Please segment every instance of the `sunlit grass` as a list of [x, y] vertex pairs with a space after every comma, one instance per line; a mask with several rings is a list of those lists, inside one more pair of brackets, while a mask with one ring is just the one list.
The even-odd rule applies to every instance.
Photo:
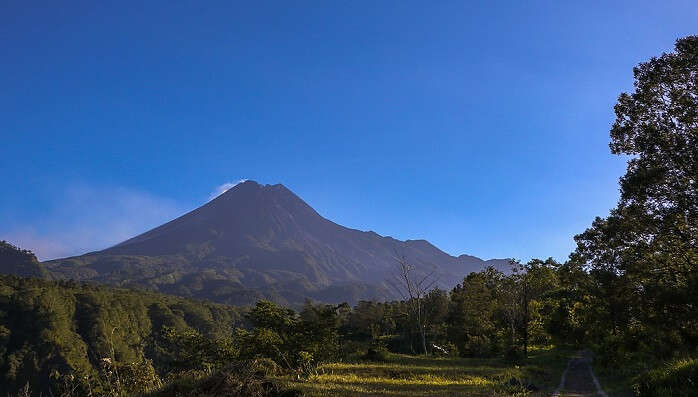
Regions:
[[344, 375], [318, 375], [310, 378], [308, 382], [315, 383], [356, 383], [369, 384], [392, 385], [438, 385], [442, 386], [455, 385], [488, 385], [493, 384], [493, 381], [482, 377], [465, 377], [461, 379], [452, 379], [431, 375], [426, 375], [418, 376], [414, 375], [407, 378], [392, 378], [369, 376], [361, 376], [354, 374], [346, 374]]
[[546, 347], [532, 349], [529, 359], [521, 366], [506, 363], [498, 358], [483, 359], [443, 358], [390, 354], [385, 362], [336, 362], [323, 365], [318, 369], [318, 373], [306, 380], [296, 380], [288, 377], [277, 379], [292, 387], [301, 390], [308, 396], [392, 396], [399, 395], [422, 396], [479, 396], [508, 395], [505, 384], [510, 378], [526, 379], [534, 383], [541, 390], [530, 395], [549, 395], [556, 385], [567, 360], [568, 352]]

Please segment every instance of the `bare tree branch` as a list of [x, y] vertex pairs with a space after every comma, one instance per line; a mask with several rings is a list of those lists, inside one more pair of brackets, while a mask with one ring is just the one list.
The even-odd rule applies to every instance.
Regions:
[[420, 335], [423, 353], [427, 355], [426, 338], [426, 331], [428, 323], [429, 314], [429, 310], [425, 305], [424, 299], [434, 287], [438, 280], [435, 270], [433, 270], [420, 277], [416, 274], [417, 268], [403, 255], [394, 250], [397, 267], [392, 282], [388, 282], [404, 300], [407, 305], [409, 312], [409, 316]]

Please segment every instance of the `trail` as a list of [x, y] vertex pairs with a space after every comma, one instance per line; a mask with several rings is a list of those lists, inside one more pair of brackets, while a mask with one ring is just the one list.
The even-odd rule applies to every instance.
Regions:
[[608, 397], [608, 395], [602, 390], [597, 378], [594, 374], [591, 366], [592, 360], [592, 354], [588, 351], [578, 351], [570, 360], [567, 367], [563, 373], [561, 379], [560, 384], [553, 394], [552, 397]]

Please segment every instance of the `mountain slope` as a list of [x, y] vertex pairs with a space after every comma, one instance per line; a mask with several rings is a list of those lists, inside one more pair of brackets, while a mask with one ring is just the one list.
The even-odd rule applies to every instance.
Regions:
[[386, 281], [392, 277], [396, 268], [395, 256], [403, 256], [424, 273], [434, 271], [442, 287], [449, 288], [460, 282], [465, 275], [489, 265], [505, 267], [507, 260], [486, 261], [470, 256], [452, 257], [424, 240], [401, 241], [373, 233], [346, 228], [324, 218], [283, 185], [261, 185], [251, 180], [236, 186], [203, 206], [161, 226], [105, 250], [76, 257], [47, 262], [46, 266], [56, 277], [98, 281], [124, 286], [139, 286], [181, 295], [198, 297], [236, 304], [250, 302], [263, 296], [285, 303], [300, 303], [307, 297], [329, 301], [346, 300], [352, 302], [364, 298], [388, 298], [394, 296]]
[[5, 241], [0, 241], [0, 273], [9, 274], [25, 277], [36, 277], [43, 278], [49, 276], [43, 265], [39, 263], [35, 255], [30, 251], [21, 249]]

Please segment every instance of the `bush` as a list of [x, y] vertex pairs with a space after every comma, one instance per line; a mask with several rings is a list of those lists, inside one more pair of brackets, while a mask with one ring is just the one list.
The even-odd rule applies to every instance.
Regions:
[[505, 350], [504, 355], [504, 359], [506, 362], [513, 363], [520, 363], [523, 357], [523, 354], [521, 350], [516, 346], [511, 346]]
[[140, 395], [154, 391], [162, 387], [162, 382], [152, 365], [151, 361], [146, 359], [135, 362], [116, 362], [110, 358], [103, 358], [100, 362], [100, 370], [96, 374], [69, 372], [61, 374], [58, 370], [53, 370], [49, 376], [52, 382], [52, 390], [50, 394], [62, 397], [69, 397], [89, 395], [94, 396], [107, 396], [114, 397]]
[[621, 368], [625, 367], [627, 363], [632, 362], [631, 358], [632, 354], [627, 349], [628, 342], [623, 335], [608, 335], [594, 348], [595, 356], [594, 360], [597, 364], [605, 368]]
[[108, 358], [103, 358], [101, 364], [101, 375], [103, 382], [109, 391], [108, 395], [135, 395], [155, 390], [162, 386], [162, 383], [155, 371], [150, 360], [144, 360], [139, 362], [121, 363], [114, 362]]
[[296, 373], [297, 371], [297, 377], [306, 379], [312, 375], [317, 375], [317, 366], [313, 359], [312, 354], [305, 351], [301, 351], [298, 353]]
[[358, 359], [366, 354], [367, 348], [367, 343], [363, 342], [355, 341], [351, 340], [347, 340], [342, 342], [341, 349], [341, 357], [340, 361], [347, 360]]
[[285, 388], [267, 378], [278, 371], [278, 367], [271, 360], [261, 359], [254, 360], [244, 360], [236, 362], [208, 377], [202, 371], [190, 371], [180, 374], [174, 381], [158, 392], [148, 395], [150, 397], [218, 397], [222, 396], [231, 397], [294, 397], [302, 395], [298, 391]]
[[641, 375], [637, 378], [633, 387], [637, 395], [642, 397], [687, 396], [694, 396], [698, 387], [698, 359], [685, 359], [671, 362], [658, 369], [653, 370]]
[[463, 350], [461, 353], [467, 356], [481, 357], [488, 356], [491, 351], [491, 344], [490, 340], [487, 336], [483, 335], [473, 335], [475, 336], [470, 336], [464, 345]]
[[366, 354], [362, 357], [364, 360], [375, 361], [386, 361], [388, 357], [388, 353], [387, 349], [381, 346], [373, 346], [368, 349]]
[[494, 385], [495, 395], [499, 396], [526, 397], [539, 390], [538, 387], [529, 380], [521, 377], [520, 371], [516, 370], [507, 370], [505, 373], [494, 378], [495, 383]]
[[279, 375], [282, 371], [276, 362], [268, 358], [258, 358], [251, 361], [251, 364], [256, 372], [260, 376], [274, 376]]

